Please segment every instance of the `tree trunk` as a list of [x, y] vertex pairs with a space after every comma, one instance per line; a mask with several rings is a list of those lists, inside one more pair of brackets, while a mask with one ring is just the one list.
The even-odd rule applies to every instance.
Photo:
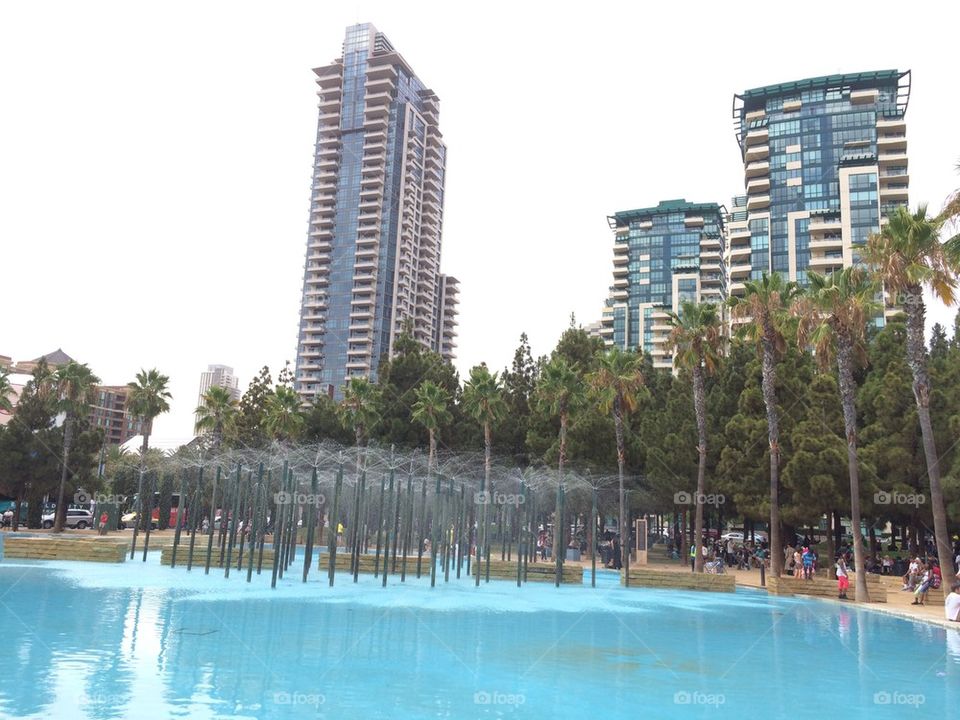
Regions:
[[568, 417], [566, 411], [561, 411], [560, 416], [558, 475], [558, 485], [556, 497], [554, 529], [553, 538], [553, 556], [554, 562], [559, 564], [561, 561], [561, 541], [563, 533], [561, 532], [563, 519], [561, 515], [561, 489], [563, 485], [563, 476], [566, 447], [566, 437]]
[[136, 542], [139, 528], [143, 520], [143, 483], [145, 471], [145, 466], [146, 452], [148, 451], [150, 430], [152, 429], [152, 419], [144, 422], [139, 473], [137, 501], [136, 504], [136, 519], [134, 524], [132, 541], [130, 559], [134, 558], [136, 547]]
[[629, 538], [629, 531], [625, 530], [627, 526], [626, 516], [627, 512], [625, 494], [624, 472], [625, 460], [625, 447], [623, 421], [623, 404], [621, 395], [617, 394], [614, 400], [614, 417], [617, 448], [618, 474], [619, 506], [618, 527], [621, 537], [621, 554], [624, 550], [624, 537]]
[[[489, 484], [491, 467], [491, 441], [492, 443], [490, 423], [484, 422], [484, 439], [485, 447], [484, 466], [483, 489], [481, 493], [482, 506], [480, 514], [482, 526], [479, 528], [477, 550], [475, 561], [477, 565], [477, 573], [475, 581], [476, 586], [479, 586], [483, 567], [483, 557], [487, 552], [487, 508], [489, 504], [488, 500], [493, 494]], [[489, 495], [483, 495], [484, 489]]]
[[832, 525], [834, 520], [834, 511], [828, 510], [826, 514], [827, 518], [827, 549], [829, 561], [832, 562], [836, 556], [837, 548], [835, 541], [834, 533], [832, 529]]
[[701, 551], [703, 540], [703, 517], [705, 494], [705, 474], [707, 458], [707, 442], [705, 396], [703, 373], [702, 367], [698, 365], [693, 372], [693, 381], [694, 401], [698, 435], [698, 450], [699, 456], [697, 482], [697, 496], [695, 500], [695, 526], [694, 533], [695, 555], [695, 572], [703, 572], [704, 557]]
[[67, 478], [69, 471], [69, 456], [72, 443], [73, 427], [74, 423], [72, 413], [68, 412], [65, 417], [64, 426], [62, 468], [55, 514], [53, 533], [62, 533], [66, 517], [66, 509], [64, 501], [65, 487]]
[[849, 335], [839, 333], [837, 345], [837, 360], [839, 376], [839, 383], [847, 443], [848, 468], [850, 481], [851, 509], [851, 518], [854, 553], [856, 601], [861, 602], [870, 602], [867, 588], [863, 546], [860, 533], [861, 524], [860, 491], [857, 452], [857, 434], [855, 398], [855, 385], [853, 377], [853, 343]]
[[780, 529], [779, 486], [779, 422], [775, 386], [776, 380], [775, 349], [771, 330], [768, 319], [764, 324], [764, 336], [762, 342], [762, 389], [767, 418], [770, 456], [770, 518], [769, 551], [771, 564], [770, 571], [775, 578], [782, 574], [783, 562], [783, 552]]
[[938, 555], [945, 587], [950, 587], [955, 579], [952, 557], [952, 547], [950, 543], [939, 465], [929, 408], [930, 394], [930, 382], [927, 367], [927, 352], [924, 337], [925, 309], [921, 287], [912, 285], [905, 294], [904, 307], [907, 318], [907, 360], [913, 374], [913, 389], [918, 411], [929, 482], [931, 508]]

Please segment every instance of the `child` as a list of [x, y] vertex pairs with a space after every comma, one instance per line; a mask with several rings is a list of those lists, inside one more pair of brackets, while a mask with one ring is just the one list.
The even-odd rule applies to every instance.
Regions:
[[809, 580], [813, 580], [813, 575], [814, 555], [809, 547], [804, 547], [802, 557], [804, 579]]
[[847, 599], [847, 591], [849, 586], [849, 582], [846, 562], [844, 557], [842, 554], [838, 559], [836, 565], [836, 571], [838, 586], [838, 599]]
[[929, 566], [924, 565], [922, 575], [915, 593], [915, 600], [910, 604], [915, 605], [923, 606], [926, 599], [927, 594], [931, 582], [932, 574]]

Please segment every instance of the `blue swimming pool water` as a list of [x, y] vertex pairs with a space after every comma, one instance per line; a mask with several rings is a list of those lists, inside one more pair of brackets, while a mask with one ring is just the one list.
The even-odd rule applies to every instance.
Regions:
[[943, 714], [960, 703], [960, 633], [826, 602], [778, 599], [747, 590], [732, 595], [620, 589], [613, 574], [601, 576], [596, 589], [493, 582], [476, 590], [468, 579], [430, 590], [429, 581], [391, 579], [386, 590], [373, 577], [361, 576], [358, 585], [343, 575], [332, 590], [318, 573], [304, 586], [297, 571], [271, 592], [268, 573], [248, 584], [240, 577], [160, 567], [155, 553], [146, 564], [0, 563], [0, 718], [263, 718], [536, 718], [555, 719], [816, 717], [895, 718]]

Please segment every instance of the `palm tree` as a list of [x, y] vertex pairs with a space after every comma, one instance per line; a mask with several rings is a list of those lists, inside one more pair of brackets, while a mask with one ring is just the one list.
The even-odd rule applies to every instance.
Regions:
[[800, 319], [797, 335], [797, 344], [802, 348], [811, 344], [821, 367], [824, 371], [836, 360], [846, 436], [851, 503], [851, 520], [854, 537], [856, 600], [865, 602], [869, 600], [867, 588], [862, 544], [860, 536], [861, 519], [859, 471], [857, 453], [857, 417], [855, 401], [856, 384], [853, 375], [856, 364], [866, 361], [866, 324], [881, 308], [874, 298], [879, 287], [863, 268], [849, 267], [824, 276], [808, 271], [809, 287], [807, 293], [795, 302], [793, 311]]
[[276, 439], [282, 441], [292, 440], [296, 438], [304, 426], [304, 418], [302, 412], [302, 401], [298, 393], [292, 388], [286, 385], [278, 385], [272, 394], [267, 398], [265, 425], [268, 432]]
[[940, 241], [940, 232], [946, 217], [928, 218], [926, 204], [921, 204], [912, 215], [907, 208], [899, 207], [887, 216], [889, 220], [879, 233], [870, 236], [863, 253], [864, 260], [873, 267], [875, 276], [882, 284], [888, 296], [903, 307], [906, 317], [906, 358], [913, 374], [913, 390], [917, 406], [929, 481], [931, 506], [938, 553], [946, 586], [950, 585], [954, 576], [952, 564], [944, 559], [952, 557], [938, 458], [930, 415], [930, 397], [931, 393], [927, 350], [924, 337], [925, 319], [924, 286], [928, 286], [934, 297], [950, 307], [956, 298], [957, 274], [960, 269], [960, 253], [954, 254]]
[[[482, 426], [484, 435], [485, 457], [483, 483], [481, 487], [481, 495], [488, 491], [492, 494], [490, 483], [491, 466], [492, 426], [506, 410], [501, 381], [496, 373], [491, 374], [485, 365], [479, 365], [471, 369], [469, 379], [464, 385], [463, 394], [463, 404], [465, 411]], [[487, 507], [488, 503], [484, 502], [482, 506], [481, 530], [477, 548], [477, 562], [479, 563], [486, 548], [487, 520]], [[479, 567], [475, 584], [479, 584], [480, 574]]]
[[760, 355], [762, 367], [762, 392], [767, 418], [770, 460], [770, 543], [771, 571], [775, 577], [781, 574], [784, 560], [781, 540], [779, 486], [779, 461], [780, 457], [779, 424], [776, 390], [776, 363], [786, 349], [785, 333], [793, 301], [801, 292], [801, 288], [794, 282], [785, 281], [779, 273], [763, 273], [760, 280], [745, 282], [745, 293], [743, 297], [731, 297], [728, 301], [733, 317], [746, 321], [738, 331], [738, 336], [755, 342]]
[[9, 380], [9, 372], [5, 369], [0, 369], [0, 412], [13, 413], [13, 405], [9, 397], [15, 393]]
[[379, 419], [379, 393], [377, 387], [365, 377], [351, 377], [344, 388], [344, 396], [340, 406], [341, 414], [346, 424], [354, 429], [357, 452], [357, 475], [359, 480], [362, 464], [362, 450], [369, 432]]
[[624, 420], [626, 415], [636, 410], [641, 392], [644, 388], [644, 378], [642, 372], [642, 358], [635, 353], [625, 352], [617, 346], [599, 358], [598, 368], [589, 378], [591, 386], [598, 398], [601, 412], [612, 412], [615, 428], [618, 468], [619, 496], [619, 528], [623, 529], [626, 525], [626, 509], [624, 479], [625, 453]]
[[234, 398], [229, 389], [214, 385], [207, 390], [202, 397], [202, 403], [195, 409], [196, 421], [196, 432], [210, 432], [212, 436], [214, 449], [219, 450], [222, 444], [224, 429], [233, 421], [238, 409], [238, 403]]
[[[956, 189], [948, 198], [943, 209], [937, 219], [944, 224], [952, 221], [956, 221], [960, 220], [960, 189]], [[960, 232], [946, 242], [945, 245], [950, 253], [956, 261], [960, 261]], [[960, 161], [955, 167], [958, 172], [960, 172]]]
[[[558, 559], [562, 549], [560, 543], [562, 534], [561, 499], [567, 443], [567, 433], [570, 414], [583, 403], [584, 387], [582, 378], [563, 356], [555, 355], [544, 367], [537, 384], [535, 395], [537, 404], [551, 415], [559, 418], [558, 487], [556, 502], [555, 522], [553, 542], [553, 558]], [[620, 530], [623, 534], [623, 525]]]
[[131, 559], [134, 555], [137, 532], [142, 521], [143, 495], [143, 483], [145, 471], [145, 465], [153, 421], [159, 415], [169, 411], [169, 401], [173, 398], [168, 389], [169, 377], [161, 373], [155, 368], [148, 371], [144, 369], [137, 373], [135, 381], [128, 383], [127, 412], [141, 419], [141, 431], [143, 439], [141, 448], [137, 502], [137, 521], [134, 526], [134, 540], [131, 546]]
[[691, 372], [693, 383], [693, 395], [698, 435], [698, 446], [699, 458], [697, 484], [697, 496], [695, 500], [695, 572], [703, 572], [703, 556], [699, 549], [703, 533], [703, 501], [705, 497], [705, 477], [707, 453], [705, 374], [712, 375], [718, 366], [723, 344], [720, 320], [716, 305], [710, 304], [701, 304], [685, 301], [681, 303], [680, 314], [670, 313], [669, 322], [672, 327], [667, 344], [674, 353], [674, 366]]
[[85, 418], [89, 413], [89, 404], [93, 402], [96, 386], [100, 382], [87, 365], [71, 361], [66, 365], [60, 367], [55, 374], [55, 379], [58, 397], [57, 410], [64, 413], [63, 449], [61, 463], [61, 473], [53, 532], [58, 533], [62, 532], [66, 514], [66, 507], [64, 501], [65, 487], [69, 471], [69, 458], [73, 439], [74, 427], [78, 419]]
[[445, 389], [430, 380], [425, 380], [417, 388], [415, 392], [416, 401], [413, 406], [412, 417], [427, 429], [429, 436], [428, 476], [430, 475], [433, 467], [436, 453], [436, 434], [440, 428], [451, 422], [452, 416], [448, 408], [450, 397]]

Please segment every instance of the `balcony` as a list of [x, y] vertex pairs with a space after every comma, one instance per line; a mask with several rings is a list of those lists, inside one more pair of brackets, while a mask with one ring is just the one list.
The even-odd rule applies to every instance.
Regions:
[[820, 256], [812, 256], [809, 263], [810, 268], [820, 273], [843, 267], [843, 259], [842, 255], [838, 255], [830, 256], [822, 255]]
[[905, 133], [887, 133], [877, 137], [877, 146], [879, 151], [906, 150], [907, 142]]
[[731, 263], [737, 260], [744, 260], [749, 263], [749, 259], [752, 251], [750, 245], [739, 245], [730, 248], [730, 257]]
[[769, 132], [768, 128], [756, 128], [758, 129], [749, 130], [745, 137], [745, 146], [750, 147], [762, 144], [767, 144], [769, 139]]
[[880, 151], [878, 154], [878, 162], [881, 167], [887, 165], [905, 165], [907, 162], [907, 154], [905, 149], [891, 149], [887, 150], [880, 146]]
[[850, 93], [850, 103], [853, 105], [872, 104], [876, 102], [878, 97], [879, 91], [876, 89], [868, 89], [864, 90], [855, 90]]
[[879, 118], [876, 125], [878, 131], [889, 132], [895, 132], [897, 131], [906, 132], [906, 123], [904, 118]]
[[908, 200], [909, 187], [907, 183], [890, 183], [885, 185], [881, 185], [879, 192], [881, 200], [887, 201]]
[[841, 231], [842, 224], [839, 218], [811, 218], [808, 228], [810, 233], [835, 232]]
[[749, 276], [753, 266], [748, 262], [746, 263], [742, 262], [734, 263], [731, 258], [731, 265], [729, 269], [729, 274], [731, 278], [746, 278]]
[[739, 241], [749, 241], [751, 234], [749, 228], [738, 228], [736, 229], [732, 229], [728, 234], [728, 238], [732, 244]]
[[811, 250], [838, 250], [843, 248], [843, 241], [842, 237], [828, 237], [830, 238], [814, 239], [810, 239], [809, 246]]
[[704, 218], [701, 216], [687, 216], [684, 220], [685, 227], [704, 227]]
[[764, 160], [758, 160], [756, 161], [748, 162], [745, 168], [745, 174], [747, 178], [752, 178], [769, 174], [770, 166], [768, 161]]
[[770, 195], [757, 195], [755, 196], [749, 196], [747, 203], [747, 207], [748, 211], [755, 211], [767, 208], [770, 206]]
[[889, 166], [880, 172], [879, 175], [881, 179], [889, 179], [904, 182], [908, 182], [909, 178], [908, 168], [905, 166]]
[[768, 193], [770, 186], [770, 181], [769, 177], [762, 177], [760, 178], [752, 179], [747, 182], [746, 189], [748, 194]]
[[769, 159], [769, 147], [766, 143], [762, 145], [758, 145], [747, 148], [745, 156], [745, 160], [749, 163]]
[[388, 105], [392, 100], [391, 92], [382, 90], [378, 92], [373, 91], [368, 85], [368, 94], [366, 94], [365, 99], [367, 110], [374, 106]]
[[618, 300], [627, 300], [629, 296], [629, 292], [625, 289], [618, 289], [613, 291], [611, 295], [612, 295], [613, 299]]
[[626, 277], [629, 272], [627, 266], [620, 266], [618, 267], [614, 267], [613, 273], [614, 277]]

